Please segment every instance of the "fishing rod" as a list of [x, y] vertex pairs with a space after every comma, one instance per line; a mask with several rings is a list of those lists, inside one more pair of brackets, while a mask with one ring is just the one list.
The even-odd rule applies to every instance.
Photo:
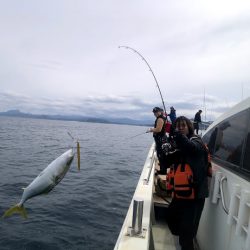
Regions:
[[127, 139], [131, 139], [144, 134], [149, 133], [149, 131], [148, 131], [138, 134], [135, 135], [127, 138]]
[[134, 52], [139, 55], [142, 59], [147, 65], [149, 69], [149, 70], [152, 74], [156, 83], [157, 87], [159, 91], [160, 95], [164, 110], [165, 114], [167, 114], [166, 111], [166, 110], [162, 94], [160, 88], [160, 87], [157, 80], [155, 75], [151, 67], [145, 58], [136, 50], [128, 46], [120, 46], [117, 48], [124, 48], [132, 50]]

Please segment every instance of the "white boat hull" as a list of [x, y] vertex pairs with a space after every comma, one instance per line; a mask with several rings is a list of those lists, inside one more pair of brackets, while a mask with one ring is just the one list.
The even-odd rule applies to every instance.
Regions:
[[[205, 206], [201, 218], [197, 235], [197, 240], [200, 250], [250, 250], [250, 164], [249, 160], [250, 148], [250, 97], [230, 110], [222, 116], [208, 128], [203, 137], [204, 141], [207, 135], [207, 140], [214, 139], [214, 156], [212, 153], [213, 175], [210, 184], [210, 197], [206, 199]], [[154, 194], [154, 172], [157, 160], [153, 144], [150, 150], [134, 195], [118, 239], [115, 246], [115, 250], [151, 249], [158, 250], [170, 250], [179, 249], [178, 243], [175, 237], [171, 235], [164, 220], [155, 220], [157, 213], [156, 208], [160, 207], [161, 203], [156, 200]], [[142, 221], [142, 225], [146, 233], [142, 236], [131, 236], [128, 232], [132, 224], [133, 208], [133, 201], [137, 196], [144, 201], [144, 205]], [[220, 128], [224, 131], [224, 138], [222, 132], [217, 133]], [[214, 129], [217, 134], [213, 137], [212, 136]], [[163, 201], [162, 205], [165, 210], [166, 205]], [[215, 146], [219, 146], [220, 150], [220, 155], [218, 150]], [[225, 128], [229, 128], [227, 132]], [[158, 208], [158, 215], [160, 210]], [[240, 128], [237, 127], [241, 124]], [[224, 144], [225, 141], [228, 145]]]

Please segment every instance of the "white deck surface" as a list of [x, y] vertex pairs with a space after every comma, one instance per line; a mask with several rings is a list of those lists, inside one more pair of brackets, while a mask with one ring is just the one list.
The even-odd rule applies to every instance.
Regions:
[[[166, 222], [167, 221], [158, 221], [152, 220], [152, 227], [154, 246], [155, 250], [172, 250], [181, 249], [175, 246], [178, 245], [179, 247], [178, 241], [178, 237], [173, 236], [170, 231]], [[171, 198], [163, 198], [159, 197], [154, 191], [153, 196], [153, 200], [155, 208], [156, 207], [166, 208], [171, 200]], [[158, 175], [162, 180], [166, 180], [166, 176], [162, 175]]]
[[[155, 220], [154, 213], [154, 200], [157, 206], [166, 206], [167, 202], [159, 197], [155, 196], [154, 191], [154, 176], [155, 168], [157, 165], [155, 161], [156, 157], [154, 153], [154, 145], [152, 145], [147, 158], [140, 178], [132, 200], [126, 217], [114, 249], [117, 250], [171, 250], [179, 249], [175, 247], [175, 239], [172, 235], [168, 228], [167, 224], [164, 221], [163, 223]], [[132, 223], [133, 205], [133, 200], [138, 199], [138, 198], [144, 201], [143, 210], [142, 226], [146, 231], [144, 237], [129, 236], [127, 232]], [[148, 178], [148, 181], [145, 180]]]
[[167, 225], [165, 224], [156, 224], [152, 226], [153, 233], [154, 243], [155, 250], [174, 250], [178, 249], [175, 247], [175, 239], [169, 230]]

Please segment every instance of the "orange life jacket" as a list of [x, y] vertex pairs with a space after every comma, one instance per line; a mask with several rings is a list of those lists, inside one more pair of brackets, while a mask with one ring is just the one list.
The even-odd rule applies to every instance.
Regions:
[[[189, 164], [185, 163], [184, 163], [177, 165], [177, 169], [173, 164], [167, 172], [166, 177], [166, 187], [168, 191], [172, 191], [172, 196], [181, 199], [194, 199], [195, 196], [194, 187], [193, 172]], [[212, 177], [212, 169], [211, 156], [209, 152], [208, 148], [206, 144], [203, 144], [204, 147], [207, 153], [207, 175], [208, 177]]]
[[[193, 172], [189, 164], [184, 164], [184, 163], [178, 165], [176, 171], [174, 170], [174, 166], [172, 165], [166, 175], [166, 190], [172, 192], [172, 197], [175, 197], [181, 199], [194, 199], [195, 195], [194, 197], [195, 192], [194, 191]], [[208, 154], [209, 161], [208, 159], [207, 175], [208, 177], [212, 177], [212, 167], [210, 154]]]
[[183, 163], [178, 165], [174, 175], [174, 195], [176, 198], [183, 199], [195, 199], [194, 184], [193, 172], [189, 164], [188, 164]]
[[180, 199], [194, 199], [195, 197], [194, 185], [193, 178], [193, 172], [189, 164], [182, 163], [177, 166], [176, 171], [172, 165], [166, 177], [166, 189], [172, 191], [172, 197], [174, 197]]

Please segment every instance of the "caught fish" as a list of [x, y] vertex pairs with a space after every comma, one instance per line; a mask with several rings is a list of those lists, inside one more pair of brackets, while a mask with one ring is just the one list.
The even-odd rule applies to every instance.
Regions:
[[[31, 198], [39, 195], [48, 193], [62, 180], [69, 169], [72, 162], [75, 154], [71, 148], [53, 161], [24, 189], [20, 202], [6, 211], [2, 217], [3, 218], [11, 216], [14, 213], [19, 213], [22, 217], [27, 218], [27, 213], [24, 204], [27, 200]], [[80, 167], [80, 148], [79, 143], [77, 143], [78, 165], [78, 170]]]

